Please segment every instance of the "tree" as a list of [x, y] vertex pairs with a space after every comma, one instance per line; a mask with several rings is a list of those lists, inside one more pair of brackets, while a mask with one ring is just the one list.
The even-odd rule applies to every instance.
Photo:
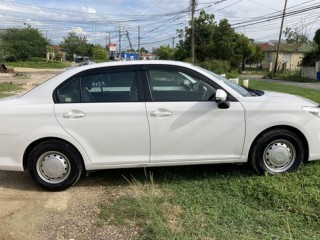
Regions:
[[63, 38], [63, 40], [60, 44], [61, 47], [65, 49], [67, 53], [66, 58], [69, 60], [73, 59], [73, 56], [74, 54], [82, 56], [89, 56], [90, 54], [90, 46], [87, 41], [87, 39], [85, 36], [83, 37], [76, 35], [78, 34], [74, 32], [70, 32], [67, 36]]
[[143, 53], [148, 54], [148, 50], [147, 50], [143, 47], [140, 48], [140, 53]]
[[[247, 59], [249, 59], [253, 56], [256, 49], [252, 41], [253, 40], [248, 39], [245, 35], [241, 34], [236, 34], [235, 37], [235, 54], [241, 57], [241, 70], [243, 71], [245, 68], [245, 64]], [[238, 62], [237, 64], [238, 64], [233, 67], [239, 66]]]
[[175, 50], [168, 45], [165, 46], [164, 45], [160, 46], [160, 47], [153, 50], [153, 53], [158, 55], [161, 60], [173, 60], [174, 58], [174, 54]]
[[313, 40], [317, 47], [317, 52], [320, 53], [320, 29], [319, 29], [317, 30], [316, 30]]
[[[241, 68], [244, 69], [247, 59], [251, 58], [255, 51], [255, 47], [251, 40], [242, 34], [236, 33], [229, 23], [227, 19], [222, 19], [217, 25], [214, 15], [208, 14], [203, 10], [202, 10], [197, 18], [194, 19], [195, 31], [195, 56], [197, 61], [201, 62], [214, 60], [225, 61], [229, 62], [232, 68], [239, 68], [241, 63]], [[178, 30], [180, 40], [177, 47], [174, 57], [178, 60], [185, 60], [191, 57], [191, 24], [189, 21], [189, 25], [183, 29]], [[224, 61], [221, 65], [226, 65]]]
[[257, 64], [257, 67], [262, 65], [262, 62], [265, 58], [266, 53], [258, 46], [256, 45], [252, 45], [254, 46], [254, 50], [252, 55], [248, 58], [248, 62], [251, 64]]
[[234, 43], [235, 33], [231, 26], [226, 19], [222, 19], [219, 23], [215, 30], [214, 39], [213, 37], [214, 45], [214, 54], [215, 58], [222, 60], [226, 60], [230, 61], [233, 57], [235, 54], [233, 41]]
[[[208, 58], [213, 58], [214, 39], [214, 33], [216, 26], [215, 18], [213, 14], [207, 14], [203, 9], [200, 13], [199, 17], [194, 19], [195, 33], [195, 56], [198, 61], [203, 61]], [[183, 60], [187, 58], [191, 57], [191, 23], [190, 21], [188, 26], [183, 29], [178, 30], [178, 34], [180, 39], [177, 45], [177, 50], [174, 57], [178, 60]]]
[[91, 52], [90, 57], [94, 59], [95, 60], [100, 60], [104, 61], [108, 60], [109, 57], [108, 54], [107, 50], [100, 45], [96, 44], [98, 45], [93, 45], [91, 48]]
[[316, 31], [313, 40], [314, 43], [316, 47], [316, 49], [310, 52], [305, 54], [304, 58], [302, 60], [301, 65], [304, 66], [314, 66], [317, 60], [318, 62], [320, 58], [320, 29], [319, 29], [317, 30]]
[[24, 61], [36, 57], [45, 58], [47, 50], [49, 43], [48, 39], [42, 36], [38, 29], [33, 28], [29, 25], [25, 28], [13, 28], [9, 29], [1, 36], [0, 47], [6, 56], [7, 60], [15, 61], [19, 60], [20, 61]]
[[291, 28], [285, 28], [285, 30], [283, 32], [286, 38], [287, 43], [304, 43], [309, 41], [308, 38], [308, 37], [304, 32], [303, 34], [303, 29], [302, 27], [299, 33], [299, 28], [296, 28], [292, 30]]

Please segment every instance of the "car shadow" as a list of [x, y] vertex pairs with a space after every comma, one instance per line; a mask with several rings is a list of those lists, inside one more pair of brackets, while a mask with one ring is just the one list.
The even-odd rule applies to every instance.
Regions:
[[87, 174], [87, 176], [82, 176], [78, 183], [73, 187], [94, 186], [128, 186], [135, 182], [146, 183], [153, 182], [159, 184], [177, 180], [200, 180], [211, 176], [219, 178], [219, 176], [238, 176], [240, 175], [249, 177], [257, 174], [246, 164], [239, 165], [231, 164], [210, 164], [208, 165], [175, 166], [169, 167], [159, 167], [139, 168], [117, 169], [100, 170]]
[[[237, 175], [250, 176], [255, 175], [252, 169], [246, 164], [241, 165], [225, 164], [211, 164], [209, 165], [175, 166], [171, 167], [161, 167], [139, 168], [117, 169], [100, 170], [94, 172], [84, 173], [78, 182], [72, 188], [82, 187], [121, 186], [128, 186], [134, 182], [138, 181], [142, 183], [150, 182], [152, 181], [156, 183], [164, 183], [170, 181], [175, 181], [175, 179], [182, 180], [200, 180], [208, 177], [209, 176], [216, 176], [216, 177], [228, 175], [229, 176]], [[37, 184], [31, 177], [28, 172], [0, 171], [0, 188], [5, 189], [11, 189], [27, 191], [44, 192], [49, 192]]]
[[5, 171], [4, 171], [2, 169], [0, 172], [0, 188], [5, 189], [11, 189], [27, 191], [41, 191], [42, 189], [41, 187], [36, 184], [28, 173], [28, 172]]

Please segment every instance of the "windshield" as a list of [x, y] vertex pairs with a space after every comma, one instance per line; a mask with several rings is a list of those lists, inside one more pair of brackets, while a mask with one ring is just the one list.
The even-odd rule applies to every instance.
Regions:
[[222, 82], [228, 86], [241, 95], [241, 96], [246, 97], [252, 96], [252, 94], [245, 88], [235, 83], [234, 83], [227, 79], [206, 69], [202, 68], [198, 66], [195, 66], [198, 68], [204, 71], [212, 76], [217, 80]]

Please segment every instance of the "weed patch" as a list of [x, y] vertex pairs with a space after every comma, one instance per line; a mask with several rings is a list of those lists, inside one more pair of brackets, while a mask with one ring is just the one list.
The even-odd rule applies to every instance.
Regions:
[[6, 97], [12, 95], [13, 95], [14, 92], [19, 91], [23, 89], [21, 86], [15, 84], [1, 83], [0, 84], [0, 98], [2, 97]]
[[104, 205], [100, 216], [106, 224], [113, 224], [126, 226], [131, 223], [138, 227], [138, 239], [251, 239], [320, 239], [320, 232], [318, 227], [320, 218], [318, 214], [320, 210], [320, 185], [319, 181], [320, 169], [320, 162], [314, 162], [306, 165], [297, 171], [289, 174], [272, 176], [256, 176], [248, 166], [218, 165], [177, 167], [152, 169], [153, 177], [157, 183], [141, 180], [140, 175], [133, 175], [132, 179], [139, 179], [130, 181], [131, 194], [116, 199], [114, 203]]

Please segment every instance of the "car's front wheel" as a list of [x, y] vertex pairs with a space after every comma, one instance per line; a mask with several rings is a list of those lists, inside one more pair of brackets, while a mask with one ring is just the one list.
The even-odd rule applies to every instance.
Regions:
[[71, 186], [77, 182], [80, 177], [83, 170], [83, 166], [81, 158], [79, 154], [72, 146], [67, 143], [55, 140], [50, 140], [52, 141], [47, 141], [40, 144], [32, 150], [29, 156], [28, 161], [28, 169], [30, 173], [34, 180], [42, 186], [48, 189], [56, 191], [65, 189]]
[[299, 165], [303, 162], [305, 155], [305, 151], [301, 139], [294, 133], [288, 130], [284, 129], [274, 129], [264, 133], [255, 141], [250, 153], [249, 160], [253, 168], [260, 174], [262, 174], [266, 172], [270, 174], [279, 174], [289, 172], [297, 169]]

